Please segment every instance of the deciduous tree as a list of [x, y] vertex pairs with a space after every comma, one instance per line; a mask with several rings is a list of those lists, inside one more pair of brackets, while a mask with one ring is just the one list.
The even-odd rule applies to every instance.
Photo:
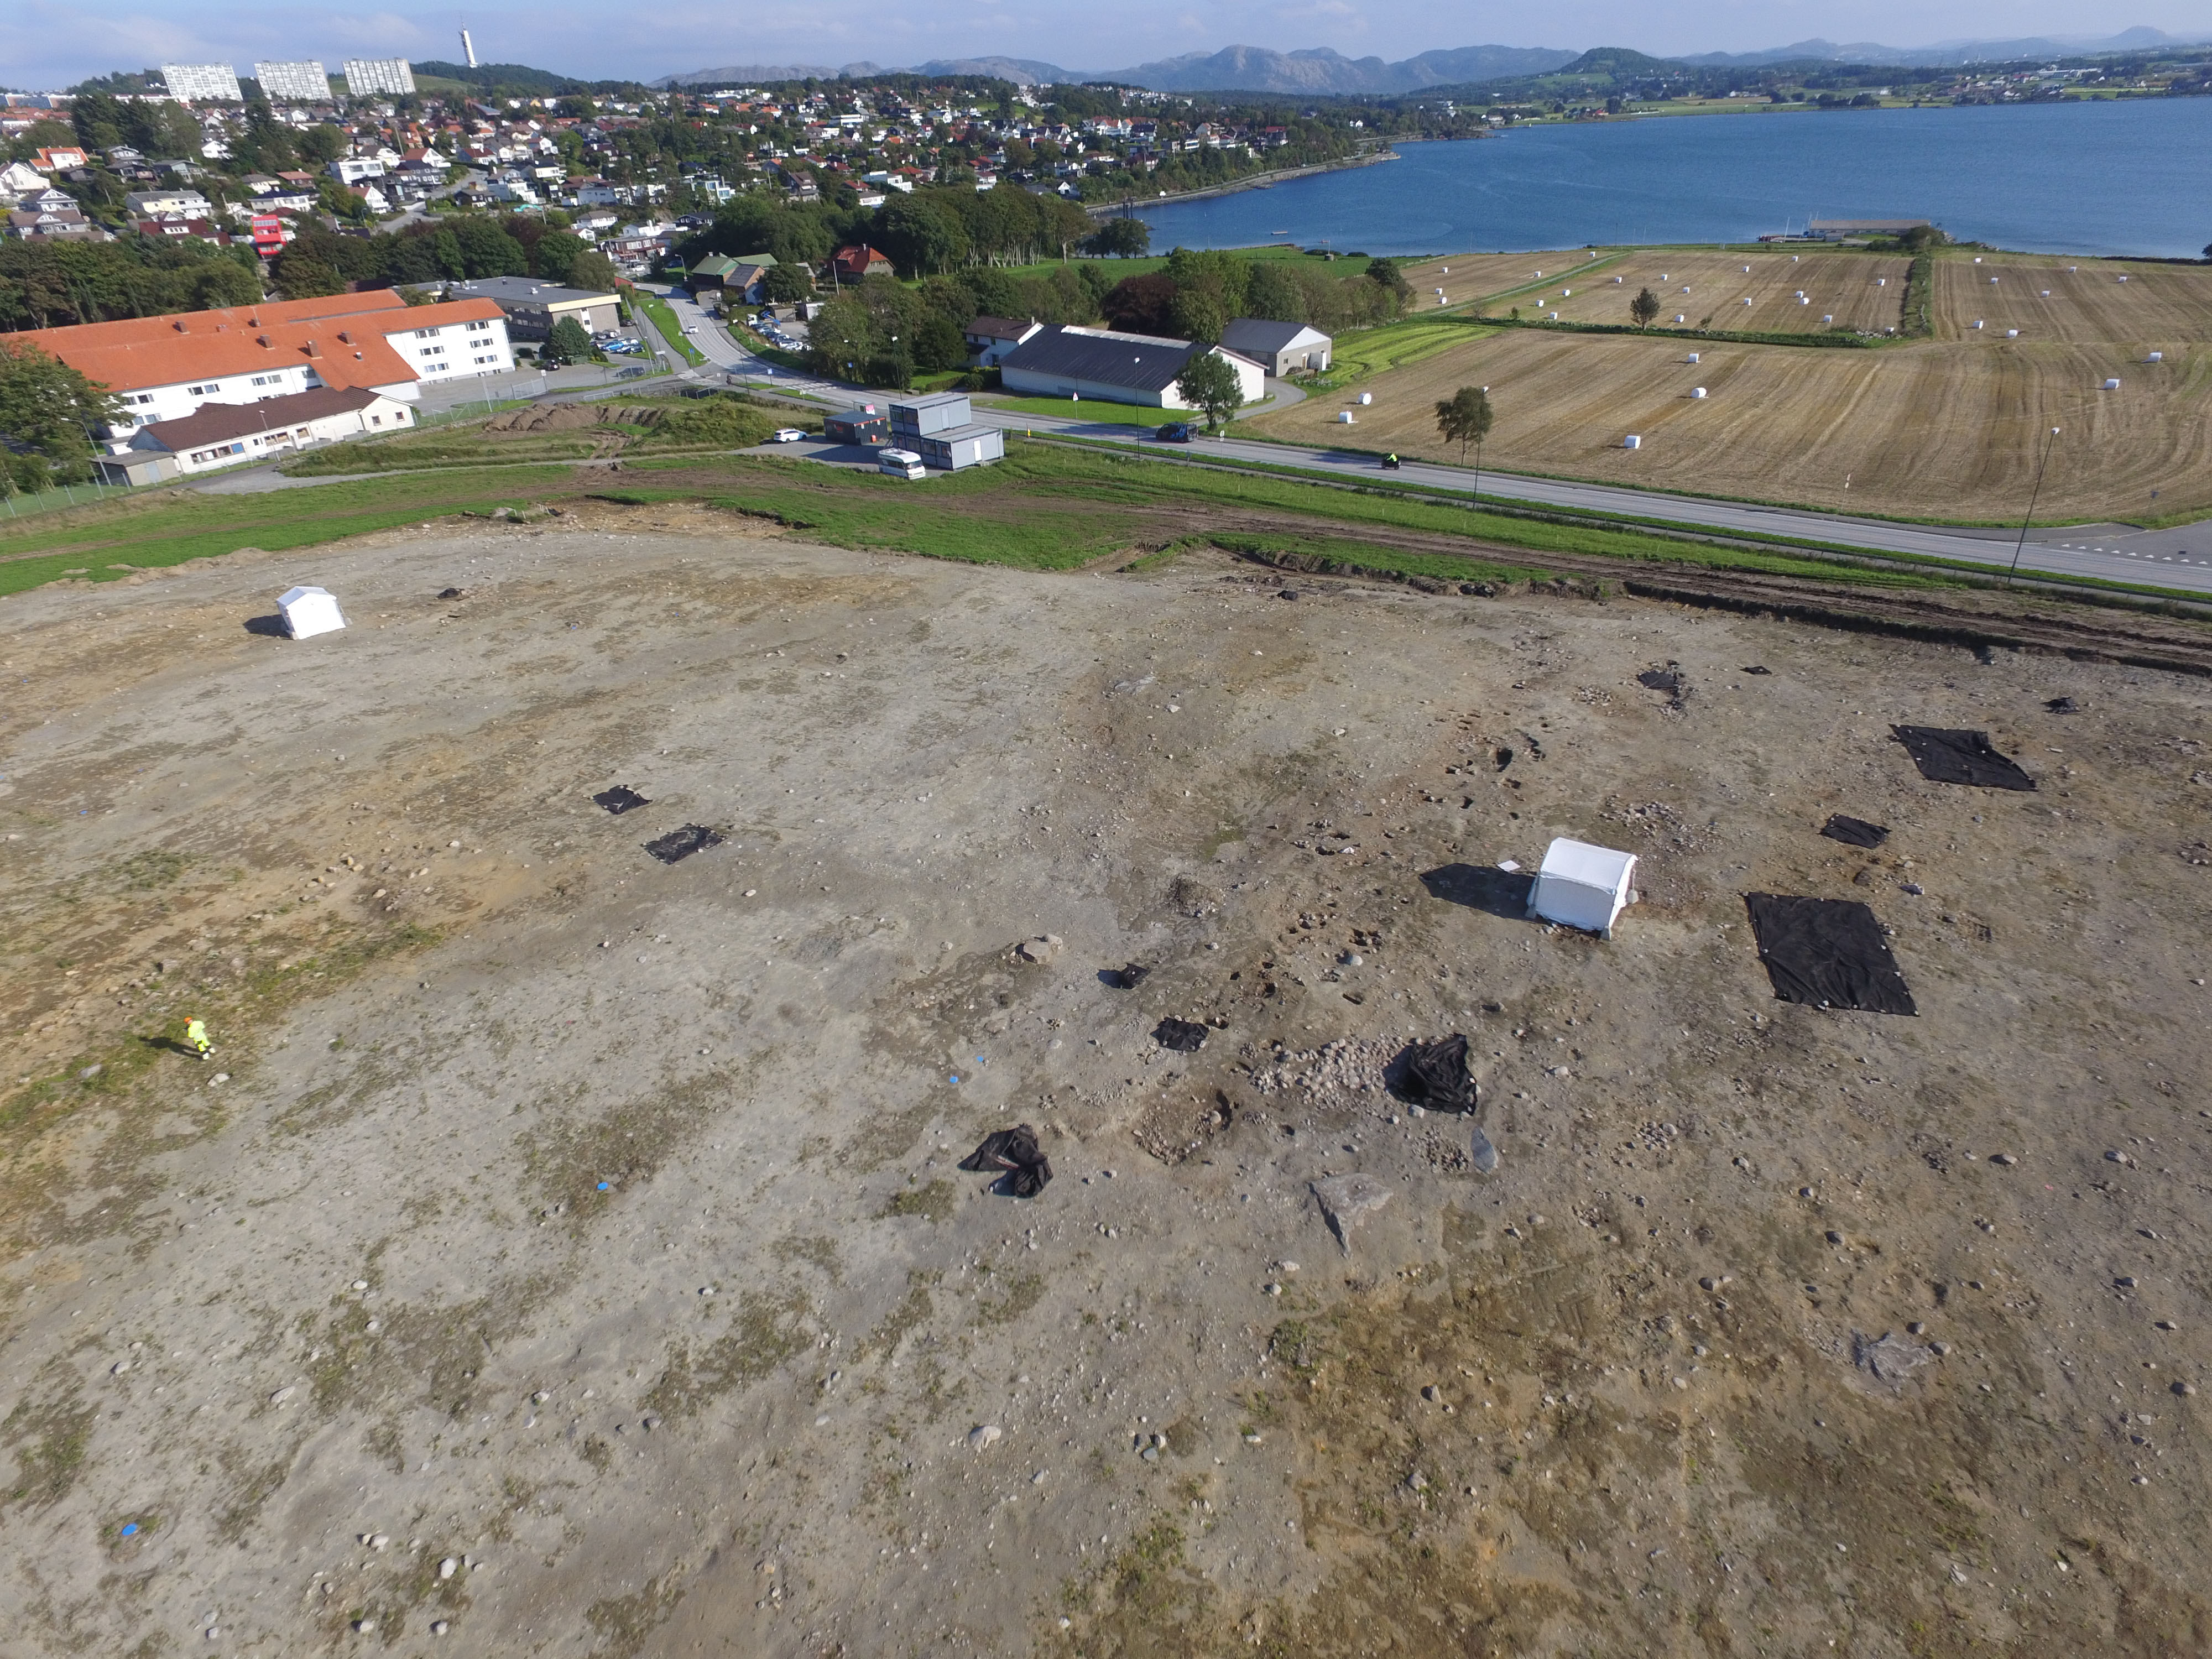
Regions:
[[1216, 351], [1206, 350], [1193, 356], [1175, 383], [1179, 392], [1191, 405], [1204, 412], [1209, 430], [1218, 434], [1229, 417], [1244, 401], [1240, 380], [1235, 368]]

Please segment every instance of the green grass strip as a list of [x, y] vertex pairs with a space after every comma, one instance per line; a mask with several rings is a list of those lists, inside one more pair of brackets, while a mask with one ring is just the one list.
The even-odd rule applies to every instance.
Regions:
[[693, 367], [705, 363], [706, 358], [684, 336], [673, 312], [662, 297], [635, 287], [632, 291], [634, 305], [640, 313], [647, 319], [671, 349]]

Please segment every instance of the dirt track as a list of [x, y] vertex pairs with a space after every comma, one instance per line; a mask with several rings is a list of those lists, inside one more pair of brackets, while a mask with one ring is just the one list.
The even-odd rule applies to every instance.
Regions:
[[[570, 527], [428, 531], [7, 600], [3, 1006], [27, 1083], [7, 1093], [1, 1576], [12, 1651], [471, 1654], [2197, 1653], [2212, 1638], [2193, 1526], [2209, 1492], [2197, 1386], [2207, 1375], [2209, 720], [2201, 678], [1556, 592], [1484, 599], [1294, 578], [1194, 558], [1147, 576], [1045, 576], [811, 548], [702, 511], [592, 508]], [[1746, 934], [1745, 890], [1864, 898], [1890, 927], [1919, 1018], [1828, 1012], [1775, 1002]], [[1558, 833], [1637, 851], [1643, 899], [1605, 945], [1528, 922], [1501, 859], [1532, 866]], [[1384, 1093], [1380, 1068], [1407, 1036], [1468, 1031], [1500, 1170], [1473, 1174], [1465, 1127]], [[1887, 734], [1896, 720], [1985, 728], [2041, 785], [2009, 795], [1925, 783]], [[1022, 1202], [952, 1167], [987, 1128], [1037, 1124], [1057, 1179]], [[295, 580], [336, 590], [354, 626], [296, 644], [245, 629]], [[1309, 1183], [1352, 1172], [1392, 1194], [1338, 1245]], [[725, 842], [664, 866], [641, 843], [690, 822]], [[1892, 826], [1875, 854], [1813, 833], [1835, 811]], [[1210, 1024], [1195, 1054], [1152, 1040], [1164, 1015]], [[215, 1063], [177, 1051], [188, 1012], [213, 1025]], [[617, 818], [589, 797], [620, 782], [653, 803]], [[1679, 702], [1635, 678], [1675, 664]]]

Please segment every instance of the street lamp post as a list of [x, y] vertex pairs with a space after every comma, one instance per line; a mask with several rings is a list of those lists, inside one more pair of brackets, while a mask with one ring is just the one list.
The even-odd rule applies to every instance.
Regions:
[[2024, 550], [2025, 538], [2028, 530], [2051, 447], [2061, 429], [2055, 426], [2049, 429], [2045, 446], [2040, 457], [2030, 500], [2017, 540], [2014, 556], [2008, 569], [2007, 585], [2011, 586]]

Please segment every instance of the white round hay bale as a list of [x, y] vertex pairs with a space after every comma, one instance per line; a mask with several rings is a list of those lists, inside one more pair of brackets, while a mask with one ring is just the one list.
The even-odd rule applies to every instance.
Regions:
[[1364, 392], [1358, 394], [1356, 401], [1363, 407], [1371, 405], [1373, 400], [1371, 392]]
[[1626, 449], [1636, 450], [1640, 448], [1641, 438], [1639, 434], [1627, 434], [1623, 441], [1622, 447]]
[[1693, 388], [1690, 395], [1692, 399], [1698, 400], [1705, 399], [1709, 394], [1706, 387], [1698, 386]]

